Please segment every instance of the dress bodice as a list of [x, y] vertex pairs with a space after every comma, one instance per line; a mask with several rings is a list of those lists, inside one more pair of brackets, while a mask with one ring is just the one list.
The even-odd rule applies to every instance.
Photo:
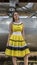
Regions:
[[13, 32], [21, 32], [23, 29], [23, 23], [21, 22], [17, 23], [13, 23], [12, 28]]

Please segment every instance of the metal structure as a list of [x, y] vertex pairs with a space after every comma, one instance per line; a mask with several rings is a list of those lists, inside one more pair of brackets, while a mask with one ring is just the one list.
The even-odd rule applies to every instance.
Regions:
[[[37, 49], [37, 18], [29, 18], [21, 17], [20, 15], [20, 22], [21, 20], [24, 24], [25, 28], [25, 39], [28, 44], [28, 45], [30, 49], [31, 50], [32, 50], [36, 51]], [[7, 17], [2, 18], [4, 17], [1, 18], [0, 16], [0, 51], [3, 50], [5, 50], [8, 37], [9, 31], [9, 25], [12, 20], [12, 17], [11, 19], [8, 15]]]
[[[2, 11], [9, 13], [10, 15], [13, 11], [17, 10], [18, 11], [26, 11], [31, 13], [32, 11], [33, 13], [32, 9], [34, 5], [34, 3], [27, 3], [26, 5], [22, 6], [20, 6], [19, 0], [14, 1], [16, 0], [9, 0], [9, 3], [3, 3], [5, 2], [1, 3], [0, 4], [0, 13], [1, 11], [4, 12]], [[24, 4], [25, 4], [25, 3], [24, 2]]]

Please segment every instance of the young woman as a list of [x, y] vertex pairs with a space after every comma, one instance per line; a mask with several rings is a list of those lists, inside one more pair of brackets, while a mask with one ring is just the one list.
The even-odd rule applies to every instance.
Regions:
[[16, 57], [24, 57], [24, 65], [28, 65], [28, 56], [30, 52], [28, 47], [25, 41], [25, 39], [24, 35], [25, 37], [24, 32], [24, 28], [23, 21], [22, 23], [19, 19], [19, 14], [16, 12], [14, 12], [13, 15], [13, 22], [10, 23], [9, 31], [10, 31], [7, 44], [7, 49], [6, 47], [5, 54], [11, 56], [12, 56], [12, 60], [14, 65], [17, 65], [16, 59], [18, 58]]

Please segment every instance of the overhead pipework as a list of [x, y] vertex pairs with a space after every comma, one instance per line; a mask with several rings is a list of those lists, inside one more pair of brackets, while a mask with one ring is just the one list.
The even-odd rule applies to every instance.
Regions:
[[22, 11], [30, 9], [33, 7], [34, 3], [28, 3], [24, 6], [20, 6], [20, 4], [17, 0], [15, 1], [17, 2], [13, 1], [10, 0], [10, 8], [13, 8], [17, 10], [18, 11]]
[[[8, 10], [10, 17], [12, 13], [12, 12], [16, 10], [16, 11], [20, 12], [19, 11], [24, 12], [28, 11], [26, 12], [30, 13], [28, 12], [32, 13], [32, 10], [34, 3], [28, 3], [24, 6], [20, 6], [20, 5], [19, 1], [16, 0], [16, 3], [14, 0], [12, 1], [10, 0], [9, 11]], [[24, 4], [25, 4], [25, 3], [24, 2]], [[21, 3], [21, 5], [22, 5], [22, 4]]]

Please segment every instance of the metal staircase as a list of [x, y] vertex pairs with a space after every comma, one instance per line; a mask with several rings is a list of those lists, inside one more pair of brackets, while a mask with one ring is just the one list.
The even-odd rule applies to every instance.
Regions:
[[[37, 51], [35, 52], [31, 52], [28, 57], [28, 64], [31, 65], [37, 65]], [[2, 59], [1, 58], [3, 58], [3, 64], [4, 65], [6, 62], [6, 64], [9, 63], [12, 65], [11, 57], [6, 56], [4, 52], [0, 52], [0, 58], [0, 62]], [[19, 65], [23, 65], [24, 63], [24, 61], [22, 57], [20, 61], [17, 57], [17, 64]], [[9, 60], [9, 58], [10, 58], [10, 59]]]

